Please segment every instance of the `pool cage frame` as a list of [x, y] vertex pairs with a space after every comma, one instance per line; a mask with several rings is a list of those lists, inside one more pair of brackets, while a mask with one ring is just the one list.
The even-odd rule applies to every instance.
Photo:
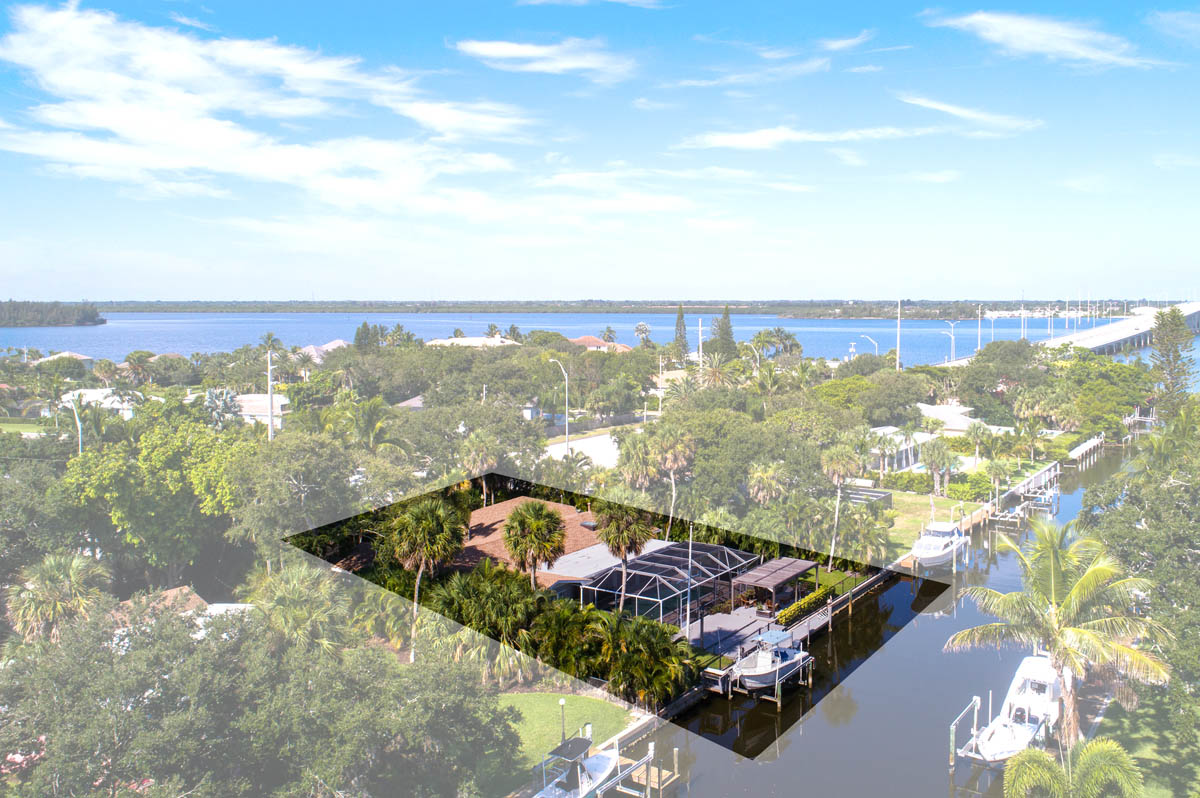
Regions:
[[[687, 542], [675, 542], [669, 545], [629, 560], [625, 608], [633, 614], [679, 625], [689, 601], [689, 580], [692, 617], [696, 618], [698, 609], [732, 598], [735, 578], [762, 560], [761, 556], [717, 544], [691, 542], [690, 570]], [[614, 609], [619, 604], [622, 572], [619, 564], [597, 574], [579, 586], [580, 606], [590, 603], [601, 609]]]

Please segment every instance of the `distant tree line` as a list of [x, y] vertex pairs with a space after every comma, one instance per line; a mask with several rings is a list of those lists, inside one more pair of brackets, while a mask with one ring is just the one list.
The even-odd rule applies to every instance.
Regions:
[[89, 302], [73, 303], [25, 301], [10, 300], [0, 304], [0, 327], [69, 326], [97, 325], [106, 323], [95, 304]]

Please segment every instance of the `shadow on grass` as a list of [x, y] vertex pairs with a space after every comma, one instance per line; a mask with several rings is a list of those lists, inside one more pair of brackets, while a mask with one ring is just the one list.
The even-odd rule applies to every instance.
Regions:
[[1165, 794], [1182, 798], [1196, 794], [1200, 787], [1200, 745], [1181, 745], [1171, 731], [1170, 702], [1165, 692], [1144, 697], [1136, 710], [1128, 711], [1114, 703], [1108, 709], [1096, 735], [1109, 737], [1120, 743], [1134, 758], [1145, 778], [1148, 796], [1155, 794], [1155, 788], [1165, 790]]

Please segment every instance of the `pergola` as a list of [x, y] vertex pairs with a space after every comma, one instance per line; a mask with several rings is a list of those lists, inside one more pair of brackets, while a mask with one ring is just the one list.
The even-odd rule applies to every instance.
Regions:
[[[717, 593], [727, 585], [731, 596], [734, 578], [760, 559], [757, 555], [715, 544], [692, 542], [689, 566], [689, 543], [674, 543], [629, 561], [626, 585], [626, 606], [635, 614], [653, 617], [663, 621], [676, 617], [689, 601], [694, 605]], [[619, 603], [622, 575], [621, 566], [613, 566], [597, 574], [580, 586], [580, 604], [589, 602], [604, 610]]]
[[732, 581], [732, 588], [736, 593], [739, 588], [760, 588], [771, 592], [772, 604], [776, 603], [776, 594], [779, 588], [798, 579], [811, 570], [818, 567], [818, 564], [812, 561], [786, 557], [782, 557], [771, 560], [740, 575]]

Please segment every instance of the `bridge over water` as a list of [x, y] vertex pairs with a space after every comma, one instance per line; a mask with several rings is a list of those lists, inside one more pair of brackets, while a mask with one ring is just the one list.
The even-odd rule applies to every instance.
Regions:
[[[1066, 345], [1083, 347], [1100, 354], [1117, 354], [1127, 347], [1141, 349], [1151, 345], [1156, 309], [1145, 309], [1140, 312], [1123, 319], [1099, 326], [1087, 328], [1067, 335], [1039, 341], [1040, 345], [1054, 347]], [[1200, 302], [1187, 302], [1174, 306], [1180, 309], [1193, 333], [1200, 334]], [[968, 356], [943, 364], [951, 366], [967, 365], [972, 359]]]

